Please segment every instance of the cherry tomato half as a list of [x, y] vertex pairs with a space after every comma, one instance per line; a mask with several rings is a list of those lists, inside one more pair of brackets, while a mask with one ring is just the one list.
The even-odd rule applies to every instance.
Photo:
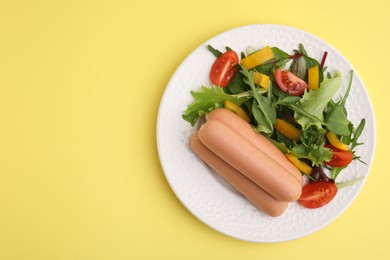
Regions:
[[298, 77], [291, 72], [287, 70], [283, 70], [277, 69], [275, 72], [275, 77], [277, 84], [285, 93], [288, 91], [290, 95], [299, 96], [303, 94], [304, 92], [308, 87], [307, 83], [303, 80]]
[[237, 66], [238, 64], [238, 56], [236, 52], [231, 50], [229, 50], [219, 56], [212, 66], [210, 74], [210, 79], [212, 83], [221, 87], [225, 87], [230, 83], [234, 76], [238, 68]]
[[323, 206], [329, 203], [335, 196], [337, 192], [337, 187], [334, 183], [330, 182], [322, 181], [314, 181], [316, 182], [311, 182], [307, 184], [303, 187], [301, 196], [298, 201], [303, 206], [307, 208], [318, 208]]
[[329, 144], [325, 144], [325, 147], [331, 149], [332, 155], [332, 157], [330, 161], [329, 162], [325, 162], [326, 165], [334, 167], [342, 167], [346, 166], [351, 163], [353, 159], [353, 155], [352, 152], [348, 151], [341, 150], [337, 148], [336, 148]]

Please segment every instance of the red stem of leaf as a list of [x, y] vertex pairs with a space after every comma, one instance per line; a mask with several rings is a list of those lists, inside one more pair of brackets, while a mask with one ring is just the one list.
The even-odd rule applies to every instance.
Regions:
[[321, 63], [320, 67], [321, 65], [321, 68], [323, 68], [327, 57], [328, 52], [325, 51], [322, 58]]
[[290, 55], [289, 57], [290, 59], [294, 59], [302, 57], [304, 55], [301, 53], [297, 53], [293, 55]]

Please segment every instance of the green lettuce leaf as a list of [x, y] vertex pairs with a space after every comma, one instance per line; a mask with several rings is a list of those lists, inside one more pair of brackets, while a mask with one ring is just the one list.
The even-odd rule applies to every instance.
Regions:
[[345, 107], [337, 105], [332, 110], [328, 115], [325, 121], [327, 125], [328, 129], [337, 135], [346, 136], [350, 136], [352, 133], [351, 129], [353, 129], [353, 127], [352, 123], [348, 120], [347, 115], [347, 111]]
[[[328, 104], [331, 100], [340, 87], [342, 79], [340, 70], [339, 72], [338, 70], [333, 78], [327, 78], [322, 81], [318, 90], [312, 90], [305, 93], [299, 102], [303, 110], [315, 117], [321, 120], [325, 119], [324, 118], [324, 111]], [[302, 127], [303, 131], [313, 125], [319, 129], [323, 127], [319, 121], [314, 121], [309, 117], [296, 111], [294, 116], [297, 121]]]
[[238, 95], [232, 95], [224, 93], [223, 89], [218, 86], [208, 87], [202, 86], [200, 90], [196, 92], [191, 90], [191, 95], [193, 96], [194, 100], [187, 108], [182, 116], [183, 119], [187, 121], [193, 126], [194, 126], [199, 118], [216, 108], [223, 107], [224, 101], [228, 100], [234, 103], [239, 106], [251, 97], [249, 94], [245, 93]]
[[347, 111], [345, 107], [346, 100], [350, 92], [350, 91], [352, 84], [353, 75], [353, 71], [351, 71], [349, 83], [346, 92], [344, 96], [338, 103], [332, 104], [332, 107], [330, 111], [327, 115], [325, 121], [329, 130], [333, 132], [337, 135], [339, 135], [347, 137], [351, 136], [353, 127], [352, 123], [348, 120], [347, 115]]
[[294, 146], [292, 150], [295, 155], [299, 158], [303, 158], [312, 161], [313, 165], [321, 165], [325, 161], [329, 161], [332, 156], [330, 149], [324, 147], [325, 141], [325, 136], [326, 130], [322, 128], [317, 129], [315, 126], [312, 126], [302, 132], [301, 143]]

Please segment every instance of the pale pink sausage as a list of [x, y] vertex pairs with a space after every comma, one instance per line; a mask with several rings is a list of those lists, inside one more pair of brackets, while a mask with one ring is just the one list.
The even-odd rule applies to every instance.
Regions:
[[194, 153], [216, 172], [235, 188], [259, 209], [269, 216], [276, 217], [284, 213], [288, 205], [287, 202], [278, 200], [273, 197], [262, 189], [252, 181], [236, 170], [207, 148], [200, 140], [196, 132], [191, 139], [191, 147]]
[[279, 164], [274, 161], [267, 155], [225, 124], [218, 120], [209, 119], [206, 123], [201, 126], [198, 132], [200, 140], [212, 151], [222, 159], [254, 182], [267, 192], [276, 198], [283, 201], [295, 201], [300, 197], [302, 188], [296, 177]]
[[206, 120], [213, 119], [219, 120], [227, 125], [266, 154], [271, 158], [281, 165], [294, 175], [302, 185], [303, 178], [301, 173], [286, 157], [271, 141], [261, 134], [254, 131], [249, 123], [248, 123], [232, 111], [223, 108], [219, 108], [209, 112], [206, 116]]

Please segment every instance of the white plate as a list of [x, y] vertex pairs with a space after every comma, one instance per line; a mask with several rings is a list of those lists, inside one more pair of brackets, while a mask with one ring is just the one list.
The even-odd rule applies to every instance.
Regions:
[[157, 123], [157, 147], [163, 170], [168, 181], [175, 194], [187, 209], [200, 220], [209, 226], [222, 233], [235, 238], [255, 242], [277, 242], [295, 239], [305, 236], [322, 228], [330, 223], [340, 215], [353, 201], [361, 189], [368, 175], [372, 163], [375, 147], [375, 123], [372, 106], [364, 86], [357, 72], [355, 70], [353, 85], [347, 104], [348, 116], [357, 127], [362, 117], [366, 118], [366, 126], [360, 140], [364, 142], [364, 146], [359, 146], [357, 152], [368, 165], [364, 165], [356, 160], [338, 176], [338, 181], [345, 181], [360, 177], [364, 177], [362, 181], [352, 186], [341, 189], [331, 203], [319, 209], [305, 209], [297, 203], [291, 203], [286, 211], [281, 217], [275, 218], [269, 217], [257, 209], [219, 177], [192, 153], [189, 147], [189, 138], [195, 130], [181, 117], [184, 111], [193, 99], [190, 94], [190, 90], [197, 90], [203, 85], [209, 86], [209, 71], [215, 58], [206, 48], [207, 43], [222, 51], [227, 45], [238, 52], [244, 51], [249, 46], [260, 48], [268, 45], [278, 47], [291, 54], [297, 47], [299, 43], [303, 43], [309, 55], [321, 60], [324, 51], [328, 52], [326, 63], [328, 71], [341, 70], [343, 74], [343, 85], [341, 95], [347, 85], [349, 71], [354, 68], [338, 51], [322, 40], [303, 31], [290, 27], [275, 25], [251, 25], [230, 30], [220, 34], [207, 41], [192, 52], [180, 65], [169, 82], [163, 95], [160, 105]]

